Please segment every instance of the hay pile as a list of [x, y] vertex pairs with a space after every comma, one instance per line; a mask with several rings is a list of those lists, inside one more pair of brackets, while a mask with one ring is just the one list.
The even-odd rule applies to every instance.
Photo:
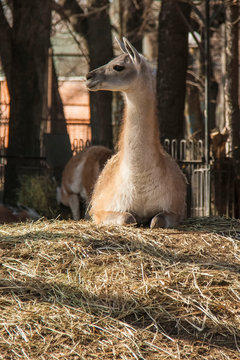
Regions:
[[126, 359], [200, 359], [229, 360], [240, 359], [240, 222], [221, 218], [212, 219], [191, 219], [187, 221], [176, 230], [154, 230], [130, 227], [98, 227], [89, 222], [57, 221], [39, 221], [35, 223], [2, 226], [0, 230], [0, 256], [2, 264], [0, 270], [0, 359], [70, 359]]
[[40, 215], [45, 217], [50, 218], [56, 217], [60, 209], [56, 199], [56, 183], [47, 175], [40, 175], [30, 176], [24, 175], [20, 177], [20, 185], [17, 196], [17, 202], [22, 205], [35, 209]]

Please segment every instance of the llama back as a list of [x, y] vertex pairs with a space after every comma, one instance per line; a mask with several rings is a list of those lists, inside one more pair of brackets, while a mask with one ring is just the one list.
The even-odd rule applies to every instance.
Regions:
[[86, 155], [86, 159], [85, 162], [86, 166], [83, 167], [82, 176], [82, 181], [81, 185], [82, 185], [83, 192], [86, 192], [88, 202], [89, 202], [92, 195], [93, 189], [96, 182], [96, 181], [107, 162], [109, 160], [113, 153], [111, 150], [103, 146], [94, 146], [90, 148], [89, 149]]

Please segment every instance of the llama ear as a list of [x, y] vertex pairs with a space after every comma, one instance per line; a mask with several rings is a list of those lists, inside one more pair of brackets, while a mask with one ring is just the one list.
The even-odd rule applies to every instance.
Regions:
[[115, 39], [117, 42], [119, 46], [123, 53], [127, 54], [128, 53], [125, 46], [123, 42], [118, 39], [117, 38], [116, 36]]
[[130, 57], [133, 63], [138, 64], [142, 63], [141, 62], [141, 56], [138, 52], [128, 40], [124, 37], [123, 36], [123, 41], [128, 54]]

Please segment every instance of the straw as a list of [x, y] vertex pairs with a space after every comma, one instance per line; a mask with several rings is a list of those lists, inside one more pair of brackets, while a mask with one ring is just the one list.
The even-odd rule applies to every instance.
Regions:
[[151, 359], [203, 359], [234, 360], [240, 357], [240, 221], [223, 218], [197, 218], [187, 220], [176, 229], [149, 229], [145, 228], [108, 226], [97, 226], [88, 221], [79, 221], [42, 220], [21, 224], [3, 225], [0, 229], [0, 359], [82, 359]]

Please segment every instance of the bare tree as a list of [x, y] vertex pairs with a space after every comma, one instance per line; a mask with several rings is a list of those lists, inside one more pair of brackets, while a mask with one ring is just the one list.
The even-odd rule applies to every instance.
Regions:
[[[110, 21], [109, 16], [109, 4], [108, 0], [91, 0], [91, 8], [99, 11], [91, 14], [88, 18], [88, 25], [87, 40], [89, 49], [90, 63], [90, 70], [91, 70], [103, 65], [113, 57], [113, 53]], [[112, 96], [111, 92], [103, 92], [102, 94], [98, 93], [90, 93], [91, 105], [91, 117], [92, 135], [93, 145], [98, 143], [112, 148]]]
[[119, 0], [119, 8], [120, 26], [121, 32], [120, 37], [124, 36], [128, 38], [128, 39], [138, 51], [142, 51], [142, 43], [143, 33], [142, 29], [144, 20], [145, 0]]
[[52, 80], [51, 99], [50, 112], [51, 124], [51, 128], [50, 130], [52, 134], [67, 134], [67, 130], [66, 119], [65, 119], [63, 103], [58, 89], [58, 80], [53, 60], [52, 63]]
[[186, 24], [190, 19], [191, 4], [176, 0], [163, 0], [159, 17], [158, 43], [159, 41], [158, 56], [157, 91], [158, 97], [158, 108], [161, 132], [161, 138], [182, 138], [184, 130], [184, 108], [185, 100], [186, 78], [188, 59], [188, 28]]
[[12, 0], [12, 27], [7, 20], [3, 8], [3, 3], [0, 1], [0, 29], [4, 42], [0, 47], [0, 53], [3, 66], [6, 76], [10, 94], [9, 144], [7, 149], [8, 161], [6, 169], [5, 185], [4, 190], [4, 200], [10, 203], [14, 203], [16, 199], [16, 190], [18, 186], [18, 176], [22, 167], [29, 165], [29, 160], [40, 156], [40, 129], [42, 118], [44, 99], [44, 86], [47, 63], [51, 22], [51, 11], [50, 0], [45, 1], [44, 7], [38, 0]]

